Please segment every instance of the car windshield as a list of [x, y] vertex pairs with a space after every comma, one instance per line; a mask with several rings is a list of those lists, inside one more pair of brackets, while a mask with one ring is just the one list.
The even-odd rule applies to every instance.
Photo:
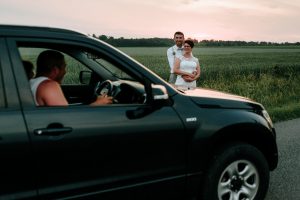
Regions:
[[101, 57], [91, 53], [86, 52], [88, 59], [91, 59], [108, 72], [113, 76], [119, 79], [126, 80], [134, 80], [134, 78], [122, 70], [120, 69], [114, 64], [105, 59], [101, 58]]
[[122, 70], [121, 70], [111, 63], [106, 60], [100, 58], [96, 58], [98, 59], [95, 59], [95, 61], [108, 71], [115, 77], [119, 78], [117, 79], [134, 80], [134, 78], [133, 78], [128, 74]]

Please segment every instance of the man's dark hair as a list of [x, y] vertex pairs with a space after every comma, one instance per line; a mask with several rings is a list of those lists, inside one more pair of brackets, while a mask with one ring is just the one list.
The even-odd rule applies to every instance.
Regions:
[[52, 71], [53, 67], [63, 68], [62, 67], [65, 63], [64, 56], [63, 54], [57, 51], [51, 50], [47, 50], [40, 53], [37, 59], [37, 72], [36, 70], [37, 76], [39, 76], [46, 75]]
[[189, 40], [186, 40], [183, 42], [189, 44], [192, 49], [194, 46], [194, 42], [193, 41], [188, 39]]
[[179, 31], [178, 31], [174, 33], [174, 38], [175, 36], [176, 35], [182, 35], [184, 38], [184, 36], [183, 32]]

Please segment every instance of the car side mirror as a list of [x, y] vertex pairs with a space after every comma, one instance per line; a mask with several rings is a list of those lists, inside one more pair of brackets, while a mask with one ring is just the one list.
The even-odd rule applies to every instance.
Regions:
[[167, 91], [165, 87], [161, 85], [152, 85], [154, 84], [151, 85], [152, 89], [152, 93], [153, 99], [154, 101], [159, 100], [168, 100], [169, 98]]
[[92, 72], [90, 71], [80, 71], [79, 78], [81, 84], [90, 84], [90, 83], [92, 76]]
[[151, 102], [150, 104], [155, 107], [158, 108], [162, 106], [168, 106], [172, 104], [172, 103], [171, 99], [170, 99], [166, 89], [165, 86], [161, 85], [157, 85], [151, 84], [151, 90], [152, 90], [151, 94], [152, 94], [150, 98], [152, 100], [147, 102]]
[[163, 106], [167, 106], [171, 105], [172, 102], [169, 98], [166, 88], [162, 85], [158, 85], [150, 84], [152, 83], [146, 81], [145, 90], [146, 88], [146, 101], [147, 105], [145, 106], [138, 107], [137, 109], [133, 110], [127, 110], [126, 114], [129, 119], [134, 119], [141, 118], [153, 112], [158, 109], [159, 109]]
[[153, 84], [147, 79], [145, 79], [145, 85], [146, 99], [146, 103], [158, 106], [161, 106], [170, 104], [170, 100], [166, 89], [163, 85], [157, 85]]

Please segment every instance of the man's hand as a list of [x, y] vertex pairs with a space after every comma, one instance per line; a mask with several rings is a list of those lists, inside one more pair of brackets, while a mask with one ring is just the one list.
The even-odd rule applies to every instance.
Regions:
[[185, 80], [183, 81], [190, 82], [194, 81], [194, 78], [192, 76], [188, 75], [182, 75], [182, 78]]
[[96, 102], [95, 100], [92, 104], [91, 102], [91, 105], [97, 105], [112, 104], [113, 102], [113, 97], [105, 95], [101, 95], [97, 97]]
[[196, 80], [196, 78], [197, 72], [195, 71], [193, 71], [192, 74], [186, 75], [182, 75], [182, 78], [187, 82], [192, 82], [192, 81]]

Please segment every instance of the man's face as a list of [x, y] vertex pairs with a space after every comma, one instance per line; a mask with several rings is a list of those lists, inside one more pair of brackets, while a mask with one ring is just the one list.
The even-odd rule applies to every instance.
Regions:
[[56, 77], [56, 81], [60, 83], [61, 83], [66, 73], [66, 65], [64, 61], [64, 63], [59, 69], [58, 67], [58, 72]]
[[175, 34], [174, 39], [176, 46], [181, 47], [183, 44], [184, 40], [184, 36], [180, 34]]

